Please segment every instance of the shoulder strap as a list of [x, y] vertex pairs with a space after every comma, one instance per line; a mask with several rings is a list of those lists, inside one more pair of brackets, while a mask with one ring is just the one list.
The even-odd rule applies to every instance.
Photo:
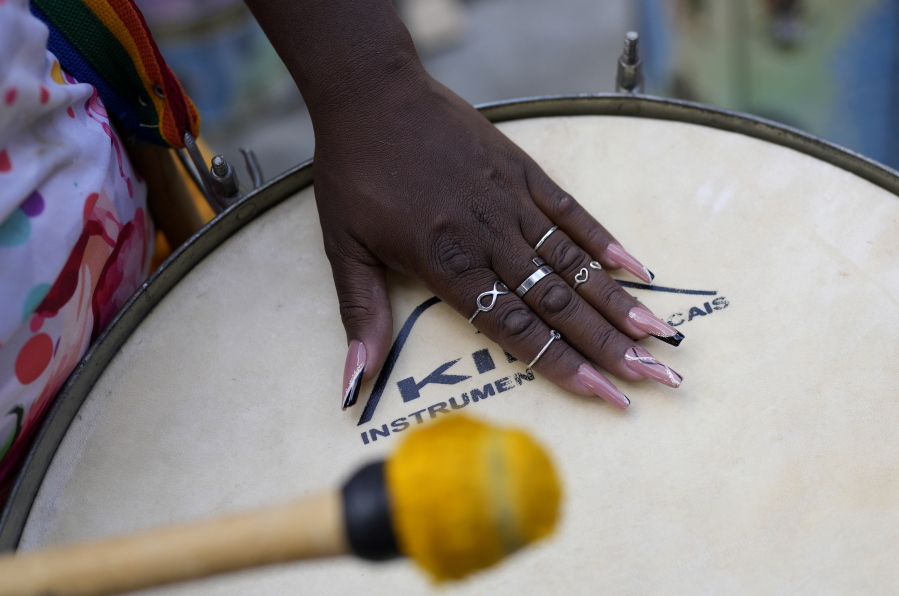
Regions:
[[62, 67], [80, 82], [90, 83], [96, 88], [107, 109], [131, 135], [140, 140], [177, 148], [184, 147], [183, 134], [188, 131], [195, 139], [199, 134], [199, 113], [162, 57], [139, 10], [132, 0], [30, 0], [31, 12], [46, 24], [50, 31], [48, 49], [56, 56]]

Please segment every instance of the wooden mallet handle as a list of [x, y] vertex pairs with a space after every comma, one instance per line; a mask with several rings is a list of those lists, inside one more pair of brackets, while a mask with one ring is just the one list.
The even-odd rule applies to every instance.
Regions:
[[[219, 520], [83, 545], [0, 558], [0, 596], [96, 596], [145, 588], [273, 563], [346, 554], [377, 561], [408, 555], [437, 580], [457, 579], [497, 563], [505, 555], [550, 533], [557, 522], [561, 490], [552, 464], [544, 450], [522, 431], [495, 429], [457, 414], [410, 434], [388, 463], [378, 461], [362, 467], [337, 491], [297, 503]], [[454, 494], [454, 507], [446, 507], [446, 494]]]
[[351, 553], [347, 542], [342, 498], [339, 491], [317, 496], [291, 504], [186, 526], [170, 528], [139, 535], [55, 548], [31, 554], [0, 557], [0, 596], [48, 595], [96, 596], [134, 590], [213, 575], [219, 573], [274, 563], [339, 555]]

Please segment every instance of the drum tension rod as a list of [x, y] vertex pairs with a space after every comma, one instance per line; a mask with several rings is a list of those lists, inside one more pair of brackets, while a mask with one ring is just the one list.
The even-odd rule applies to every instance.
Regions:
[[205, 166], [203, 157], [198, 147], [195, 139], [190, 132], [185, 132], [183, 136], [184, 147], [176, 152], [183, 166], [199, 190], [203, 194], [213, 211], [217, 214], [223, 211], [227, 206], [216, 200], [209, 172]]
[[[236, 171], [230, 164], [223, 155], [216, 155], [212, 160], [210, 171], [213, 189], [217, 199], [225, 203], [229, 206], [244, 196], [241, 190]], [[262, 171], [255, 153], [251, 149], [239, 148], [244, 158], [246, 167], [252, 180], [254, 190], [262, 186], [263, 182]]]
[[[203, 157], [197, 145], [196, 141], [190, 133], [186, 132], [184, 136], [185, 150], [178, 150], [179, 158], [195, 184], [203, 194], [213, 211], [217, 214], [228, 208], [244, 196], [240, 186], [236, 171], [223, 155], [216, 155], [211, 161], [211, 167], [207, 168]], [[253, 184], [253, 190], [257, 189], [263, 185], [264, 179], [257, 157], [252, 150], [240, 148]]]
[[216, 155], [211, 162], [210, 175], [212, 182], [214, 191], [218, 199], [222, 199], [226, 202], [240, 198], [241, 194], [237, 173], [227, 160], [221, 155]]
[[636, 31], [631, 31], [625, 34], [623, 54], [619, 57], [618, 64], [616, 82], [616, 92], [620, 93], [637, 94], [642, 93], [643, 89], [642, 61], [640, 58], [638, 49], [639, 35]]

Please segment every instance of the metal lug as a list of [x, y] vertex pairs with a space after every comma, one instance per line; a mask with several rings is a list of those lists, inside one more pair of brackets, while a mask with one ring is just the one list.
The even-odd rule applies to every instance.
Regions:
[[218, 198], [229, 206], [242, 197], [237, 173], [227, 160], [221, 155], [216, 155], [211, 161], [210, 176], [214, 192]]
[[616, 83], [616, 91], [620, 93], [638, 94], [642, 93], [643, 87], [642, 61], [639, 56], [638, 47], [639, 37], [638, 33], [634, 31], [630, 31], [625, 36], [623, 52], [618, 61], [618, 65]]

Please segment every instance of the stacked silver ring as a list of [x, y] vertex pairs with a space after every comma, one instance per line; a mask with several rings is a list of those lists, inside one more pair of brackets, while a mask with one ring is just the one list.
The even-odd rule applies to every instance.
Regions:
[[[469, 323], [472, 323], [476, 316], [482, 312], [488, 312], [493, 309], [496, 303], [498, 296], [508, 294], [509, 290], [501, 281], [495, 281], [494, 284], [493, 289], [482, 293], [476, 298], [477, 305], [477, 309], [469, 319]], [[486, 305], [482, 304], [482, 299], [488, 296], [492, 296], [491, 301]]]
[[[575, 275], [574, 280], [575, 282], [572, 288], [575, 289], [581, 284], [586, 282], [589, 278], [589, 271], [585, 266]], [[589, 262], [589, 267], [595, 270], [602, 270], [601, 264], [596, 261]]]
[[558, 229], [558, 226], [554, 226], [543, 235], [543, 236], [534, 247], [535, 252], [541, 245], [548, 239], [550, 235]]
[[550, 330], [550, 338], [548, 341], [538, 353], [532, 361], [528, 364], [527, 369], [531, 369], [532, 367], [546, 351], [550, 346], [552, 342], [562, 337], [556, 330]]
[[545, 263], [542, 258], [533, 258], [532, 262], [539, 268], [532, 274], [515, 290], [515, 294], [519, 297], [523, 297], [532, 287], [549, 274], [554, 273], [554, 269]]

